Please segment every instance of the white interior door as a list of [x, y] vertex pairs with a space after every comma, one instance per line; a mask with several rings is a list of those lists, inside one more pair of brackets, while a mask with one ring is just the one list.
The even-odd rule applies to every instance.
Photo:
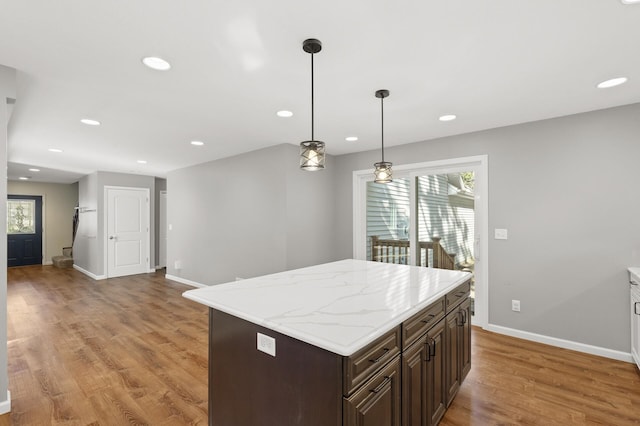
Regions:
[[107, 210], [107, 277], [114, 277], [144, 273], [149, 270], [149, 190], [145, 188], [106, 188]]
[[160, 191], [159, 204], [159, 253], [158, 266], [161, 268], [166, 267], [167, 249], [167, 191]]

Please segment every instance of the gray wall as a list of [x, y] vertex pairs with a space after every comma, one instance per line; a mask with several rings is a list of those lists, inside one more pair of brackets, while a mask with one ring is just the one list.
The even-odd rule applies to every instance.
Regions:
[[[7, 243], [6, 232], [0, 232], [0, 346], [0, 405], [4, 410], [8, 410], [10, 401], [8, 399], [8, 376], [7, 367], [8, 363], [7, 352], [7, 276], [6, 272], [7, 266]], [[7, 161], [7, 131], [9, 118], [6, 98], [16, 99], [16, 86], [15, 84], [16, 74], [14, 69], [6, 67], [0, 65], [0, 164], [6, 165]], [[0, 223], [6, 224], [6, 210], [7, 186], [6, 173], [0, 173], [0, 198], [2, 204], [0, 207]]]
[[[489, 229], [491, 235], [494, 228], [508, 228], [509, 240], [489, 240], [489, 323], [524, 331], [625, 352], [630, 351], [629, 291], [626, 267], [640, 264], [640, 198], [637, 187], [640, 177], [640, 118], [640, 104], [627, 106], [388, 148], [385, 156], [396, 165], [487, 154], [489, 170]], [[335, 218], [336, 257], [352, 257], [352, 171], [371, 168], [379, 152], [367, 152], [336, 157]], [[520, 314], [511, 311], [511, 299], [520, 299], [522, 308]]]
[[[149, 176], [104, 172], [96, 172], [82, 178], [79, 182], [79, 201], [80, 207], [84, 207], [95, 211], [80, 213], [78, 234], [74, 246], [74, 263], [81, 268], [98, 277], [103, 277], [106, 273], [104, 262], [104, 207], [104, 186], [113, 186], [137, 188], [148, 188], [150, 192], [150, 229], [155, 231], [155, 178]], [[150, 232], [150, 263], [152, 268], [155, 264], [155, 238], [156, 232]]]
[[[336, 259], [333, 250], [331, 231], [335, 227], [333, 221], [333, 175], [329, 172], [305, 172], [298, 169], [298, 148], [291, 145], [280, 145], [171, 172], [167, 175], [168, 209], [168, 224], [172, 228], [168, 233], [167, 274], [198, 283], [211, 285], [270, 273]], [[182, 264], [181, 268], [176, 269], [176, 261]]]
[[43, 255], [43, 263], [50, 264], [52, 256], [61, 255], [63, 247], [68, 247], [72, 245], [74, 207], [78, 204], [78, 184], [61, 184], [21, 181], [8, 181], [8, 193], [14, 195], [39, 195], [43, 197], [43, 222], [45, 249]]

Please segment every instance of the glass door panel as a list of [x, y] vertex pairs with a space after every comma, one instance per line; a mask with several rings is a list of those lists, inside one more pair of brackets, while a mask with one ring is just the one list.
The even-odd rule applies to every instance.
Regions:
[[409, 237], [410, 215], [410, 181], [406, 178], [395, 178], [391, 183], [381, 184], [367, 181], [366, 195], [367, 199], [366, 206], [366, 227], [367, 249], [367, 260], [371, 260], [391, 263], [410, 264], [410, 248]]
[[[475, 176], [473, 171], [425, 175], [416, 177], [416, 189], [418, 244], [420, 248], [420, 256], [417, 263], [423, 266], [430, 266], [439, 268], [464, 270], [473, 272], [475, 260], [474, 253], [475, 229], [475, 203], [474, 188]], [[472, 282], [472, 298], [474, 291], [474, 287]]]

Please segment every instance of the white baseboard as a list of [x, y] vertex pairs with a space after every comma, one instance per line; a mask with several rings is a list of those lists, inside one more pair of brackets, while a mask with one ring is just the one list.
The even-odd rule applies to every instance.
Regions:
[[630, 353], [623, 352], [581, 343], [557, 338], [505, 327], [496, 325], [489, 324], [485, 329], [493, 332], [549, 345], [581, 352], [613, 359], [632, 363], [633, 359]]
[[7, 393], [6, 400], [0, 402], [0, 415], [8, 413], [11, 411], [11, 398], [10, 391], [7, 391]]
[[103, 280], [107, 278], [105, 275], [96, 275], [82, 268], [75, 264], [73, 266], [74, 270], [75, 269], [90, 277], [95, 280]]
[[168, 274], [165, 274], [165, 278], [174, 281], [187, 285], [198, 288], [207, 287], [207, 285], [196, 282], [179, 277]]
[[49, 265], [53, 265], [53, 262], [51, 261], [45, 261], [44, 260], [43, 265], [47, 266]]

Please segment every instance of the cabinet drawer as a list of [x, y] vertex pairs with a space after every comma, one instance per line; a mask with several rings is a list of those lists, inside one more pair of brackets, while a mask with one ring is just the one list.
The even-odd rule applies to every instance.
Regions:
[[353, 355], [344, 359], [343, 363], [344, 373], [344, 378], [343, 391], [345, 396], [349, 395], [360, 385], [400, 352], [400, 326], [393, 329]]
[[470, 293], [470, 280], [457, 287], [446, 295], [446, 311], [449, 312], [458, 304], [468, 297], [469, 297]]
[[401, 426], [401, 411], [402, 407], [401, 394], [401, 371], [400, 356], [397, 356], [394, 360], [388, 363], [380, 372], [364, 383], [362, 387], [350, 397], [343, 399], [343, 425], [350, 426], [376, 425]]
[[440, 320], [444, 317], [445, 311], [445, 297], [441, 297], [441, 298], [407, 320], [402, 324], [403, 342], [403, 348], [407, 348]]

